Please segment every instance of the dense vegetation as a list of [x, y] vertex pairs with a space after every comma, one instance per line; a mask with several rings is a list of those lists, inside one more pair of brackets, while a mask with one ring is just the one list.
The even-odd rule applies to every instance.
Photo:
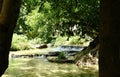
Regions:
[[[37, 44], [38, 43], [51, 43], [55, 44], [59, 37], [63, 37], [67, 38], [64, 40], [70, 40], [71, 37], [78, 37], [76, 41], [80, 41], [80, 39], [85, 38], [87, 39], [85, 40], [91, 40], [87, 38], [93, 38], [93, 39], [98, 35], [99, 31], [99, 7], [100, 1], [98, 0], [62, 0], [58, 0], [56, 3], [56, 0], [23, 0], [18, 21], [17, 26], [14, 32], [16, 37], [16, 33], [19, 36], [26, 36], [22, 38], [26, 40], [23, 42], [26, 42], [28, 40], [35, 40]], [[13, 46], [11, 47], [15, 47], [15, 44], [14, 44], [16, 39], [13, 40]], [[24, 48], [22, 49], [28, 49], [28, 47]], [[80, 42], [75, 42], [78, 43]], [[13, 48], [15, 49], [17, 48]]]

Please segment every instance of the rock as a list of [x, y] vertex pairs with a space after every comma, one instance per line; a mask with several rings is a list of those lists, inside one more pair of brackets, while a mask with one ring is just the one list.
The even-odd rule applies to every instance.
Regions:
[[35, 48], [41, 49], [49, 47], [45, 44], [43, 44], [38, 47]]

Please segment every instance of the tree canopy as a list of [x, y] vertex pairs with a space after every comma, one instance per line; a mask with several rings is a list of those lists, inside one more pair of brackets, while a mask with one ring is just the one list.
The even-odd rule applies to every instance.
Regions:
[[19, 34], [22, 34], [20, 33], [27, 35], [29, 39], [39, 37], [37, 38], [41, 38], [44, 42], [48, 42], [52, 39], [50, 38], [54, 38], [58, 36], [66, 36], [70, 37], [71, 36], [76, 36], [74, 35], [85, 37], [83, 36], [87, 35], [93, 38], [99, 33], [99, 16], [100, 0], [56, 0], [23, 0], [21, 8], [21, 10], [17, 25], [15, 32]]

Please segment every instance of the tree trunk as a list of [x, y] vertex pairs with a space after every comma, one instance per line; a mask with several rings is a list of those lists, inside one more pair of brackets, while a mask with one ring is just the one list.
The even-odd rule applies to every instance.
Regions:
[[0, 3], [0, 76], [4, 73], [8, 66], [9, 51], [10, 49], [11, 43], [13, 32], [14, 29], [16, 24], [19, 12], [20, 4], [21, 0], [0, 0], [0, 2], [2, 1], [4, 2]]
[[100, 18], [101, 18], [100, 22], [101, 20], [100, 35], [100, 45], [99, 60], [99, 77], [120, 77], [120, 43], [119, 45], [120, 41], [120, 9], [119, 11], [120, 7], [120, 1], [118, 0], [101, 0], [101, 11], [100, 11], [101, 13]]
[[92, 57], [98, 57], [98, 53], [97, 55], [99, 48], [99, 37], [98, 36], [92, 41], [91, 41], [88, 47], [86, 47], [75, 56], [75, 62], [76, 62], [81, 59], [85, 56], [89, 55], [88, 54], [92, 55]]
[[0, 0], [0, 12], [1, 12], [3, 0]]

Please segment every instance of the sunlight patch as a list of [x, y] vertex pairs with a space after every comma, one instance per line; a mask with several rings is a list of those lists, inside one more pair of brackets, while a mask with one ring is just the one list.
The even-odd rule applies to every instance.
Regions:
[[25, 70], [33, 69], [35, 67], [20, 67], [20, 69]]

